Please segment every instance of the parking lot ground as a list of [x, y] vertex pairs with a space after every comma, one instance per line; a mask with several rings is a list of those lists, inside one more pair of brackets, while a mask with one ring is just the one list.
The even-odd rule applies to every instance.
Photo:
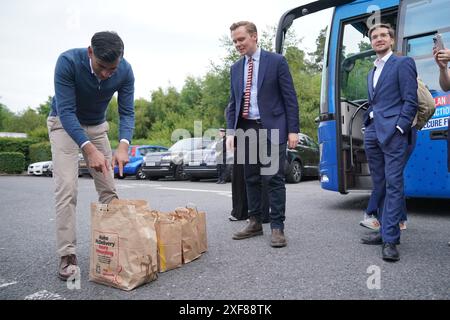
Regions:
[[394, 264], [382, 261], [380, 246], [363, 246], [358, 239], [368, 231], [358, 225], [368, 200], [368, 194], [343, 195], [322, 190], [318, 181], [313, 180], [287, 185], [287, 207], [286, 232], [288, 247], [279, 249], [270, 248], [270, 226], [264, 224], [264, 235], [245, 240], [237, 241], [231, 239], [232, 233], [244, 227], [245, 221], [229, 222], [228, 218], [231, 208], [231, 184], [218, 185], [211, 181], [189, 182], [163, 181], [116, 180], [119, 193], [122, 198], [149, 200], [151, 208], [168, 211], [191, 202], [207, 213], [208, 251], [198, 259], [175, 270], [159, 274], [158, 280], [128, 292], [88, 282], [90, 239], [90, 203], [97, 199], [92, 178], [79, 178], [79, 187], [77, 221], [78, 249], [77, 253], [81, 270], [80, 289], [71, 289], [56, 276], [58, 260], [55, 251], [55, 227], [53, 203], [53, 180], [47, 177], [0, 176], [0, 299], [20, 300], [25, 299], [45, 300], [58, 299], [140, 299], [148, 300], [173, 299], [207, 300], [216, 299], [260, 300], [314, 299], [450, 299], [450, 248], [447, 244], [450, 239], [450, 200], [413, 199], [408, 201], [408, 228], [402, 234], [400, 249], [401, 260]]

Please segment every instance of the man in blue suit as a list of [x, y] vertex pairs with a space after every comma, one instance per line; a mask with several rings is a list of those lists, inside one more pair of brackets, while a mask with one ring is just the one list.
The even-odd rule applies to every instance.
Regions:
[[365, 148], [373, 183], [375, 189], [381, 188], [385, 190], [379, 200], [379, 216], [381, 227], [379, 233], [371, 234], [363, 238], [362, 242], [366, 244], [382, 244], [382, 258], [387, 261], [398, 261], [400, 256], [396, 245], [400, 243], [400, 232], [399, 223], [401, 218], [404, 201], [403, 173], [407, 158], [407, 151], [411, 135], [411, 127], [418, 108], [417, 87], [417, 73], [414, 60], [409, 57], [400, 57], [393, 55], [392, 50], [394, 42], [394, 31], [388, 24], [377, 24], [370, 28], [369, 33], [371, 44], [377, 55], [375, 63], [375, 68], [370, 71], [368, 77], [368, 87], [369, 107], [366, 113], [365, 122]]
[[287, 245], [284, 230], [286, 199], [284, 168], [287, 147], [292, 148], [296, 147], [298, 142], [299, 122], [299, 111], [296, 93], [286, 59], [281, 55], [261, 50], [258, 46], [258, 39], [257, 28], [252, 22], [242, 21], [234, 24], [230, 28], [233, 42], [242, 57], [231, 68], [231, 90], [230, 101], [227, 114], [227, 150], [233, 150], [235, 135], [238, 159], [244, 161], [244, 169], [247, 191], [249, 222], [245, 228], [233, 235], [233, 239], [238, 240], [263, 234], [261, 219], [261, 209], [262, 205], [261, 194], [262, 178], [267, 184], [270, 207], [271, 232], [271, 247], [283, 247]]

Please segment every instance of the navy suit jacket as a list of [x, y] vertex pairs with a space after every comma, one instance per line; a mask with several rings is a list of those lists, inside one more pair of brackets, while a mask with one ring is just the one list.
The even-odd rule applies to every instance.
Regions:
[[365, 124], [367, 127], [369, 120], [369, 113], [373, 110], [374, 118], [374, 122], [378, 140], [383, 145], [388, 144], [398, 125], [403, 131], [405, 135], [411, 130], [411, 126], [418, 109], [417, 84], [417, 72], [415, 63], [413, 59], [409, 57], [402, 57], [391, 55], [384, 66], [375, 88], [373, 90], [373, 80], [374, 68], [368, 73], [368, 95], [369, 106], [365, 116]]
[[[281, 55], [261, 50], [259, 69], [257, 82], [258, 94], [257, 99], [263, 129], [269, 129], [268, 135], [270, 140], [270, 129], [279, 129], [279, 141], [274, 141], [271, 138], [271, 143], [278, 144], [286, 143], [288, 138], [288, 133], [299, 133], [299, 110], [297, 98], [292, 79], [286, 59]], [[231, 67], [231, 92], [229, 104], [227, 108], [227, 128], [235, 130], [240, 116], [242, 100], [244, 92], [244, 56]]]

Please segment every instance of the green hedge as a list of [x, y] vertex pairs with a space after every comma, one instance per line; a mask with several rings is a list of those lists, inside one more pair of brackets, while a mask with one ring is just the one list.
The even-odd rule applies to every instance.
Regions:
[[0, 172], [12, 174], [13, 173], [21, 173], [24, 171], [25, 165], [25, 158], [23, 154], [19, 152], [0, 152]]
[[52, 160], [51, 147], [50, 142], [42, 142], [36, 144], [30, 145], [29, 149], [30, 159], [30, 163], [38, 162], [43, 161], [48, 161]]
[[17, 152], [22, 153], [25, 157], [25, 162], [24, 169], [29, 163], [30, 165], [30, 155], [29, 150], [31, 145], [34, 144], [38, 143], [39, 141], [38, 139], [22, 138], [0, 138], [0, 152]]

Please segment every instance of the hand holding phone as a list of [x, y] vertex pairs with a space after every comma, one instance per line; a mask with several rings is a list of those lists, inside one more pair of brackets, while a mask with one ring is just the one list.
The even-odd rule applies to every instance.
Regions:
[[433, 38], [434, 43], [434, 47], [438, 50], [436, 51], [443, 50], [444, 50], [444, 44], [442, 39], [442, 35], [439, 33], [437, 33]]

